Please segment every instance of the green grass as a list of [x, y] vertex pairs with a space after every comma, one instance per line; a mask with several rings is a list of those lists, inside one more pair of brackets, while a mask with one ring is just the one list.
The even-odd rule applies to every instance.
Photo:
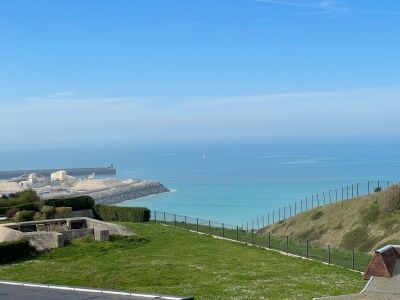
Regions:
[[106, 288], [179, 295], [191, 295], [199, 299], [309, 299], [320, 296], [345, 294], [359, 292], [365, 284], [361, 274], [337, 267], [326, 265], [318, 262], [287, 256], [271, 251], [193, 233], [177, 228], [168, 227], [152, 223], [139, 224], [125, 223], [125, 225], [133, 229], [139, 236], [135, 237], [113, 237], [111, 241], [100, 243], [87, 238], [74, 241], [66, 247], [42, 254], [35, 258], [17, 263], [0, 266], [0, 279], [44, 283], [73, 285], [100, 288]]

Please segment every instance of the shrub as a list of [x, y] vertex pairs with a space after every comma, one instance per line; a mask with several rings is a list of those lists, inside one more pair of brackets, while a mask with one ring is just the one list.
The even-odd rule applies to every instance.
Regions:
[[41, 211], [45, 219], [50, 219], [55, 217], [56, 209], [54, 206], [43, 205], [41, 209]]
[[375, 193], [381, 192], [379, 191], [382, 191], [382, 188], [378, 186], [378, 188], [377, 186], [374, 190]]
[[8, 210], [5, 213], [5, 217], [10, 218], [14, 217], [16, 213], [20, 211], [20, 209], [18, 208], [12, 208]]
[[127, 221], [140, 223], [143, 222], [148, 222], [150, 219], [150, 211], [148, 208], [136, 207], [122, 207], [103, 205], [98, 204], [93, 207], [96, 217], [102, 220], [107, 221]]
[[16, 241], [4, 242], [0, 243], [0, 263], [5, 263], [14, 261], [31, 255], [35, 253], [36, 252], [34, 248], [30, 245], [28, 240], [20, 240]]
[[0, 207], [11, 207], [17, 205], [29, 203], [38, 204], [39, 202], [39, 198], [35, 191], [31, 190], [27, 190], [25, 191], [19, 192], [14, 194], [13, 197], [9, 196], [9, 198], [1, 198], [0, 201]]
[[56, 209], [55, 207], [56, 216], [61, 218], [65, 218], [72, 217], [73, 213], [73, 211], [72, 207], [57, 207]]
[[65, 198], [47, 199], [43, 201], [43, 204], [48, 206], [61, 207], [72, 207], [73, 211], [77, 210], [90, 209], [92, 208], [94, 204], [94, 199], [89, 196], [77, 196], [79, 197]]
[[33, 220], [37, 221], [41, 220], [45, 219], [44, 218], [43, 214], [39, 212], [35, 212], [33, 218]]
[[36, 211], [37, 209], [37, 204], [33, 203], [23, 203], [25, 204], [21, 204], [5, 207], [0, 207], [0, 215], [3, 214], [4, 214], [9, 210], [13, 209], [26, 210], [31, 210]]
[[34, 211], [20, 211], [15, 214], [15, 221], [17, 222], [32, 221], [35, 213]]
[[380, 200], [380, 204], [384, 213], [392, 213], [398, 210], [400, 210], [400, 185], [393, 185], [381, 195]]

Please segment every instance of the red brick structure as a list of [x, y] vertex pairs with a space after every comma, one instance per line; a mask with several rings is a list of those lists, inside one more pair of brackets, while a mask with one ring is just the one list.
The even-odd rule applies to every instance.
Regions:
[[368, 267], [364, 275], [364, 279], [369, 279], [373, 276], [390, 278], [393, 276], [393, 272], [395, 268], [397, 260], [400, 258], [400, 245], [394, 246], [396, 245], [388, 245], [376, 251], [375, 250], [375, 254]]

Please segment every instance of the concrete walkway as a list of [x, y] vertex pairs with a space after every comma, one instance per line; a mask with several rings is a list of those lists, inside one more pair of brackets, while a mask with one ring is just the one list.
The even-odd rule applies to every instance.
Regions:
[[0, 300], [24, 300], [28, 299], [33, 300], [51, 300], [55, 299], [60, 300], [67, 300], [71, 299], [78, 300], [139, 300], [147, 299], [146, 300], [152, 299], [167, 300], [192, 300], [195, 298], [189, 297], [165, 296], [154, 294], [135, 293], [133, 292], [106, 290], [74, 287], [50, 285], [33, 284], [7, 281], [0, 281]]

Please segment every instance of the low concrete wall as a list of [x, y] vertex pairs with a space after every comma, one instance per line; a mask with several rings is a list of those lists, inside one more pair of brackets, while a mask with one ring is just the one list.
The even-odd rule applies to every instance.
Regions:
[[93, 236], [94, 232], [93, 233], [93, 229], [89, 228], [85, 228], [81, 229], [77, 229], [64, 231], [60, 232], [64, 237], [65, 242], [66, 241], [69, 241], [73, 239], [78, 238], [90, 236]]
[[31, 245], [37, 249], [39, 251], [41, 251], [47, 249], [59, 248], [64, 246], [64, 235], [60, 233], [54, 232], [31, 232], [27, 233], [24, 233], [24, 237], [28, 239]]
[[89, 228], [95, 228], [99, 227], [101, 228], [108, 229], [110, 235], [116, 235], [129, 236], [136, 235], [131, 231], [123, 226], [94, 219], [87, 218], [86, 220], [88, 229]]

